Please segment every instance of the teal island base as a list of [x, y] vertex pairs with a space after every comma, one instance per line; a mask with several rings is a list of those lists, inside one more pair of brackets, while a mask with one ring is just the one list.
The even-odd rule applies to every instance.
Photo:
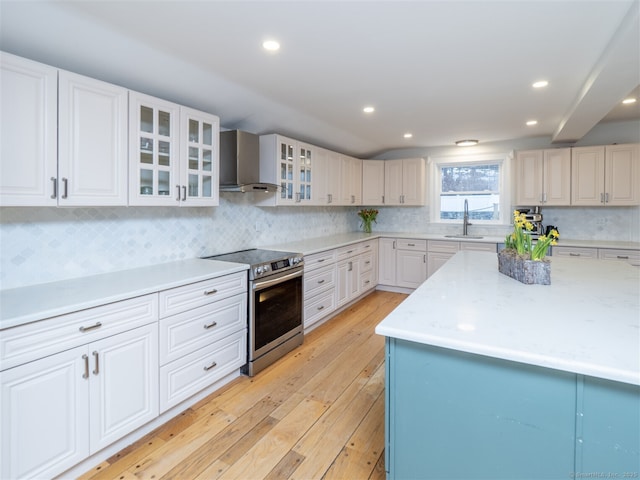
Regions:
[[531, 480], [589, 478], [640, 478], [640, 386], [612, 381], [386, 337], [386, 466], [388, 479]]

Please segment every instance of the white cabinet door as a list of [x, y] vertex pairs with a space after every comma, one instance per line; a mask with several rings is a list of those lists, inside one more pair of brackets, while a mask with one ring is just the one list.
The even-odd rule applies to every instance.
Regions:
[[403, 165], [402, 160], [387, 160], [385, 163], [385, 205], [402, 205], [403, 181]]
[[546, 206], [568, 206], [571, 202], [571, 150], [565, 147], [564, 149], [544, 150], [543, 181], [542, 193], [543, 197], [543, 204]]
[[156, 417], [159, 411], [158, 388], [159, 365], [158, 360], [158, 324], [151, 324], [89, 344], [90, 368], [90, 403], [91, 407], [90, 426], [91, 437], [90, 442], [92, 454]]
[[525, 151], [517, 152], [515, 166], [516, 205], [538, 205], [542, 203], [543, 161], [543, 150], [534, 150], [532, 151]]
[[12, 55], [0, 52], [0, 136], [0, 206], [57, 206], [57, 69]]
[[86, 77], [61, 70], [59, 74], [58, 131], [59, 150], [58, 157], [58, 203], [62, 206], [88, 206], [92, 205], [127, 206], [127, 120], [128, 92], [124, 88]]
[[597, 146], [593, 147], [581, 147], [572, 149], [572, 181], [571, 204], [577, 206], [594, 206], [601, 205], [604, 200], [604, 174], [605, 170], [604, 165], [605, 161], [604, 146]]
[[396, 248], [395, 250], [396, 240], [391, 238], [379, 238], [378, 271], [378, 283], [385, 285], [396, 286]]
[[217, 206], [219, 202], [219, 120], [217, 116], [180, 106], [180, 172], [181, 206]]
[[89, 455], [89, 391], [83, 356], [86, 352], [86, 347], [79, 347], [1, 372], [0, 377], [1, 460], [0, 477], [4, 479], [15, 478], [51, 478], [80, 462]]
[[338, 307], [342, 306], [358, 296], [360, 289], [359, 261], [357, 256], [342, 261], [337, 263], [337, 275], [336, 302]]
[[312, 190], [312, 205], [327, 205], [331, 203], [332, 199], [332, 174], [329, 156], [329, 151], [323, 148], [317, 148], [315, 151], [315, 155]]
[[384, 204], [384, 183], [385, 173], [384, 169], [385, 163], [383, 160], [362, 160], [362, 205], [376, 206]]
[[178, 206], [183, 193], [180, 183], [179, 146], [179, 105], [143, 94], [131, 91], [129, 95], [129, 205], [155, 205]]
[[427, 271], [426, 252], [407, 250], [397, 250], [396, 259], [397, 257], [397, 281], [396, 285], [400, 287], [415, 288], [419, 287], [427, 278]]
[[412, 159], [402, 159], [403, 170], [402, 193], [402, 205], [415, 206], [425, 205], [425, 185], [426, 181], [425, 174], [425, 162], [423, 158], [416, 158]]
[[639, 156], [640, 148], [640, 144], [623, 144], [605, 146], [605, 204], [611, 206], [617, 206], [636, 205], [640, 204], [640, 160]]
[[354, 206], [362, 204], [362, 160], [344, 155], [339, 155], [340, 161], [340, 204]]

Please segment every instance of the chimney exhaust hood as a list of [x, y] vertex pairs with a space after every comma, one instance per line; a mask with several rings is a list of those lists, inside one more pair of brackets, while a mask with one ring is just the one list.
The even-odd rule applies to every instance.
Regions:
[[277, 192], [278, 186], [274, 184], [260, 181], [260, 169], [259, 136], [255, 134], [238, 130], [220, 132], [220, 188], [220, 192], [257, 192], [270, 193]]

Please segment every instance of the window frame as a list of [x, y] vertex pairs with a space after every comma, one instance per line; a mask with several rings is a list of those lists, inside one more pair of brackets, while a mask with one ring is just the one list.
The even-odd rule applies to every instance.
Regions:
[[503, 152], [488, 154], [474, 154], [434, 157], [428, 157], [428, 165], [430, 181], [430, 214], [431, 222], [445, 225], [450, 224], [460, 224], [460, 219], [440, 219], [441, 191], [442, 182], [441, 175], [441, 167], [452, 166], [467, 166], [495, 164], [499, 165], [499, 193], [500, 197], [499, 206], [501, 214], [499, 220], [484, 220], [474, 219], [473, 222], [477, 225], [498, 225], [502, 226], [511, 224], [511, 191], [510, 184], [511, 174], [510, 167], [513, 157], [513, 152]]

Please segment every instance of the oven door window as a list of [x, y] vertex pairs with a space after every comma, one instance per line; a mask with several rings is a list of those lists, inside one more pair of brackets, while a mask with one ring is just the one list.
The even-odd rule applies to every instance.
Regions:
[[298, 277], [254, 292], [255, 312], [254, 326], [255, 325], [254, 347], [256, 351], [301, 325], [302, 321], [302, 277]]

